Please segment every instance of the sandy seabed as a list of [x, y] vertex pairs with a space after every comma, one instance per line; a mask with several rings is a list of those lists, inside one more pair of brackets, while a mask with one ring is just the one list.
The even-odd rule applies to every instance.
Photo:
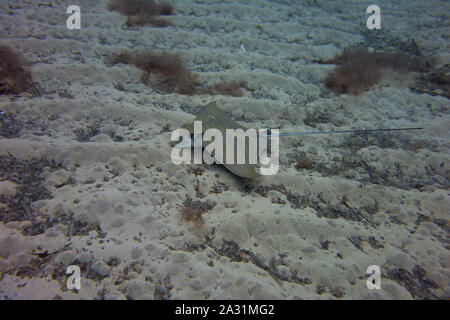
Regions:
[[[322, 82], [333, 66], [316, 62], [333, 58], [345, 48], [362, 43], [377, 49], [405, 46], [412, 37], [424, 53], [433, 55], [439, 65], [449, 64], [449, 3], [441, 1], [380, 1], [383, 27], [376, 37], [365, 28], [365, 6], [359, 1], [285, 1], [175, 1], [176, 15], [165, 18], [172, 24], [164, 29], [147, 26], [124, 29], [125, 16], [106, 10], [106, 1], [77, 0], [82, 12], [82, 30], [66, 29], [66, 1], [51, 1], [51, 5], [25, 0], [3, 2], [0, 11], [0, 40], [23, 54], [31, 63], [33, 78], [39, 88], [41, 97], [0, 95], [1, 120], [9, 125], [0, 141], [0, 296], [6, 299], [420, 299], [444, 299], [450, 297], [449, 212], [449, 99], [439, 95], [420, 94], [410, 89], [411, 75], [391, 74], [362, 95], [335, 95]], [[424, 130], [407, 132], [294, 137], [284, 137], [280, 144], [281, 169], [276, 176], [265, 176], [250, 182], [238, 178], [220, 166], [171, 164], [170, 131], [193, 119], [201, 107], [214, 100], [234, 119], [249, 127], [278, 128], [285, 132], [421, 126]], [[213, 84], [219, 81], [247, 80], [249, 88], [242, 97], [167, 94], [141, 82], [141, 71], [131, 65], [106, 65], [105, 58], [120, 49], [146, 49], [179, 53], [187, 67], [199, 74], [202, 83]], [[203, 224], [183, 220], [179, 210], [186, 198], [217, 204], [202, 215]], [[79, 265], [82, 274], [81, 291], [67, 290], [65, 270], [70, 265]], [[370, 264], [381, 267], [381, 290], [367, 290], [365, 271]]]

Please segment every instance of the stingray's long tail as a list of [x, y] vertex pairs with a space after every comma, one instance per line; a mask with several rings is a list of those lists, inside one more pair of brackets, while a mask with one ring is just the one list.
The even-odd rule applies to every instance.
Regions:
[[[327, 134], [344, 133], [360, 133], [377, 132], [396, 131], [417, 130], [421, 130], [424, 128], [420, 127], [412, 127], [408, 128], [399, 128], [377, 129], [371, 129], [349, 130], [344, 130], [328, 131], [306, 132], [281, 133], [275, 134], [278, 136], [288, 136], [309, 135]], [[274, 134], [269, 133], [265, 136], [274, 136]]]

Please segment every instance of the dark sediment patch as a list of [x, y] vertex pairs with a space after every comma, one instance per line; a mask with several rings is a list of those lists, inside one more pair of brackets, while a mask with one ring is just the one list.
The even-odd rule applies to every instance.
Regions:
[[322, 197], [320, 193], [314, 194], [309, 194], [301, 195], [296, 192], [286, 189], [284, 185], [257, 186], [253, 181], [248, 181], [239, 189], [245, 193], [254, 192], [263, 197], [267, 197], [267, 193], [272, 190], [278, 191], [285, 195], [287, 200], [292, 208], [297, 209], [305, 208], [309, 207], [314, 209], [319, 217], [324, 217], [332, 219], [342, 218], [347, 220], [360, 222], [364, 224], [375, 225], [371, 218], [378, 210], [378, 206], [375, 200], [372, 204], [364, 205], [360, 207], [350, 207], [347, 203], [345, 197], [341, 199], [340, 203], [334, 204], [327, 203]]
[[0, 112], [0, 136], [4, 138], [17, 138], [21, 136], [21, 133], [24, 127], [24, 125], [23, 121], [19, 120], [15, 114], [11, 114], [3, 112]]
[[13, 196], [0, 195], [0, 202], [7, 206], [0, 208], [0, 221], [6, 222], [13, 221], [20, 221], [33, 220], [36, 215], [32, 207], [32, 203], [39, 200], [50, 199], [52, 198], [51, 194], [44, 185], [45, 179], [40, 176], [46, 170], [54, 171], [63, 167], [53, 160], [48, 160], [44, 158], [39, 159], [35, 158], [30, 159], [20, 160], [10, 155], [0, 155], [0, 180], [10, 180], [18, 185], [16, 194]]
[[402, 268], [395, 268], [383, 267], [383, 271], [382, 273], [387, 278], [396, 282], [407, 289], [414, 299], [434, 299], [448, 299], [443, 289], [434, 281], [428, 277], [426, 272], [423, 268], [417, 265], [410, 271], [406, 270]]

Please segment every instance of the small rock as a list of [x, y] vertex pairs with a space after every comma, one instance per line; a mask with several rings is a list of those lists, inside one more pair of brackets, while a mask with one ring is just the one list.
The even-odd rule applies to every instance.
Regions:
[[139, 201], [135, 199], [129, 198], [131, 199], [128, 199], [124, 202], [127, 204], [131, 206], [136, 207], [139, 205]]
[[91, 267], [91, 269], [103, 278], [109, 275], [111, 268], [102, 261], [96, 261]]
[[238, 202], [236, 201], [226, 201], [224, 204], [225, 208], [236, 208], [238, 206]]
[[17, 184], [13, 183], [15, 182], [7, 181], [0, 181], [0, 195], [10, 196], [14, 196], [16, 194], [16, 190]]
[[118, 190], [121, 191], [129, 191], [130, 189], [130, 187], [126, 185], [122, 185], [118, 187]]
[[131, 250], [131, 258], [134, 259], [138, 259], [142, 254], [143, 250], [141, 248], [137, 247], [136, 247]]
[[91, 141], [95, 142], [104, 143], [108, 143], [113, 141], [110, 136], [109, 136], [105, 134], [100, 134], [96, 136], [92, 138], [91, 137]]

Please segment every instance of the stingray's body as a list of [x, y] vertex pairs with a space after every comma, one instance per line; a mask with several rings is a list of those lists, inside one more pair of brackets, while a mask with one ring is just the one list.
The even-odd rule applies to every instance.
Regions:
[[[186, 129], [192, 134], [194, 134], [194, 121], [202, 121], [202, 134], [209, 129], [217, 129], [221, 131], [223, 138], [223, 159], [226, 159], [226, 148], [227, 142], [226, 133], [226, 129], [242, 129], [245, 131], [248, 129], [234, 121], [224, 113], [221, 109], [217, 107], [216, 102], [215, 101], [208, 104], [193, 121], [188, 123], [183, 126]], [[247, 142], [245, 148], [245, 164], [237, 164], [237, 146], [235, 142], [234, 146], [235, 150], [234, 155], [234, 164], [223, 163], [223, 165], [235, 175], [245, 178], [256, 178], [260, 175], [256, 164], [249, 164], [249, 148]]]

